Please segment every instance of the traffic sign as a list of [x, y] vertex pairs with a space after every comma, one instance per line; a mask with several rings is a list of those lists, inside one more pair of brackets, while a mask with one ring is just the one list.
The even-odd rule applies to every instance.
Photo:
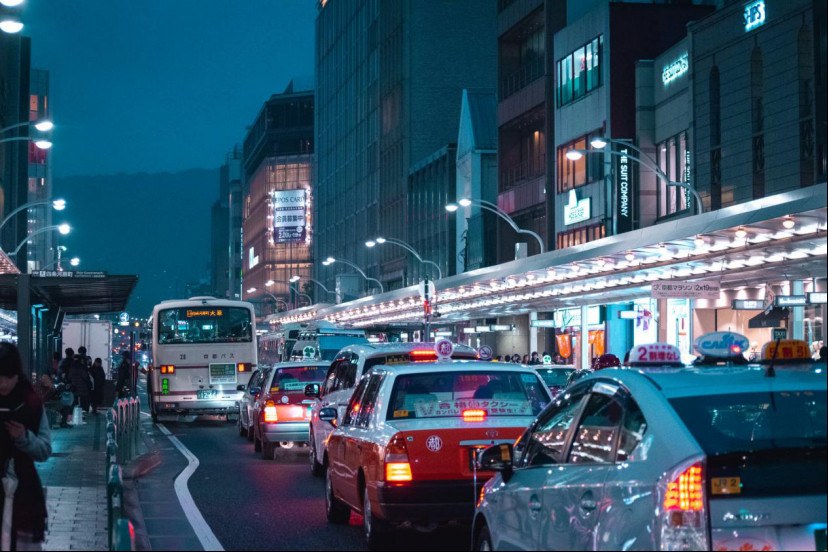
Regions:
[[493, 351], [491, 347], [487, 345], [482, 345], [478, 350], [478, 354], [481, 360], [491, 360], [493, 357]]
[[119, 316], [119, 324], [122, 326], [128, 326], [130, 322], [130, 316], [128, 312], [121, 312]]

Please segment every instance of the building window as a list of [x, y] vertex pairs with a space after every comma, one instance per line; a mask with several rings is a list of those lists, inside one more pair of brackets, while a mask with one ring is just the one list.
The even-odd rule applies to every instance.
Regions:
[[[679, 182], [690, 183], [690, 153], [688, 147], [687, 131], [685, 131], [662, 142], [657, 145], [659, 167], [667, 176], [671, 182]], [[691, 202], [690, 192], [677, 186], [669, 186], [659, 178], [658, 191], [659, 218], [668, 216], [688, 210]]]
[[815, 168], [814, 163], [815, 141], [813, 114], [814, 93], [813, 88], [814, 78], [813, 59], [813, 51], [810, 28], [804, 25], [800, 30], [798, 40], [798, 69], [799, 91], [799, 117], [800, 153], [800, 187], [812, 186], [815, 181]]
[[602, 84], [602, 73], [601, 68], [603, 37], [599, 36], [563, 58], [557, 62], [557, 103], [558, 107], [565, 105], [585, 95]]
[[598, 153], [592, 153], [584, 155], [577, 161], [572, 161], [566, 157], [566, 153], [572, 150], [590, 150], [589, 143], [593, 138], [604, 135], [603, 131], [596, 131], [560, 146], [557, 151], [557, 180], [559, 193], [602, 179], [604, 175], [604, 154]]
[[752, 138], [753, 172], [753, 198], [757, 199], [765, 196], [765, 180], [764, 168], [765, 164], [763, 131], [764, 127], [763, 80], [763, 62], [761, 49], [757, 46], [752, 51], [750, 65], [750, 83], [751, 105]]
[[606, 236], [606, 231], [604, 223], [598, 223], [587, 226], [573, 229], [557, 233], [557, 248], [561, 249], [594, 241], [602, 238]]
[[721, 113], [720, 90], [720, 77], [718, 68], [715, 65], [711, 70], [709, 78], [710, 129], [710, 165], [711, 184], [710, 193], [710, 208], [713, 210], [721, 209], [722, 204], [721, 153]]

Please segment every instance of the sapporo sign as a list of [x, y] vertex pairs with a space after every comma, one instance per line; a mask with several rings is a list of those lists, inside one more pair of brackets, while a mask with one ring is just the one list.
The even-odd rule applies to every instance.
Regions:
[[680, 298], [689, 299], [710, 299], [714, 300], [720, 298], [721, 287], [718, 282], [697, 282], [675, 281], [670, 281], [666, 282], [657, 282], [652, 284], [652, 297], [658, 299]]

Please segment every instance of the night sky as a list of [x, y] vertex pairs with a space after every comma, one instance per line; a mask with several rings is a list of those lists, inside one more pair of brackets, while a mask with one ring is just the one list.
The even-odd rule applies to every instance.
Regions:
[[[27, 0], [23, 14], [24, 34], [32, 38], [32, 67], [51, 71], [51, 112], [56, 125], [52, 162], [56, 195], [67, 197], [70, 206], [60, 216], [76, 228], [66, 241], [69, 256], [80, 255], [84, 269], [138, 274], [141, 280], [130, 307], [143, 312], [160, 300], [180, 295], [184, 283], [208, 275], [210, 204], [218, 198], [218, 171], [202, 173], [203, 186], [193, 185], [194, 169], [217, 169], [232, 146], [242, 142], [245, 132], [270, 94], [282, 92], [291, 78], [312, 79], [316, 0]], [[181, 183], [166, 174], [157, 179], [135, 179], [122, 176], [137, 173], [182, 173]], [[88, 187], [112, 187], [99, 195]], [[164, 220], [160, 225], [158, 204], [163, 204]], [[164, 188], [141, 182], [165, 182]], [[105, 174], [109, 179], [81, 178]]]

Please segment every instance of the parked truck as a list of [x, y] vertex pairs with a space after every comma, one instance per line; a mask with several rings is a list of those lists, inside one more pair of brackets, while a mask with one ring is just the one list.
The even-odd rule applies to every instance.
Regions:
[[65, 319], [62, 326], [62, 335], [63, 349], [72, 348], [76, 352], [81, 345], [86, 347], [88, 356], [92, 359], [101, 358], [105, 374], [111, 378], [112, 340], [113, 325], [110, 321], [91, 319]]

